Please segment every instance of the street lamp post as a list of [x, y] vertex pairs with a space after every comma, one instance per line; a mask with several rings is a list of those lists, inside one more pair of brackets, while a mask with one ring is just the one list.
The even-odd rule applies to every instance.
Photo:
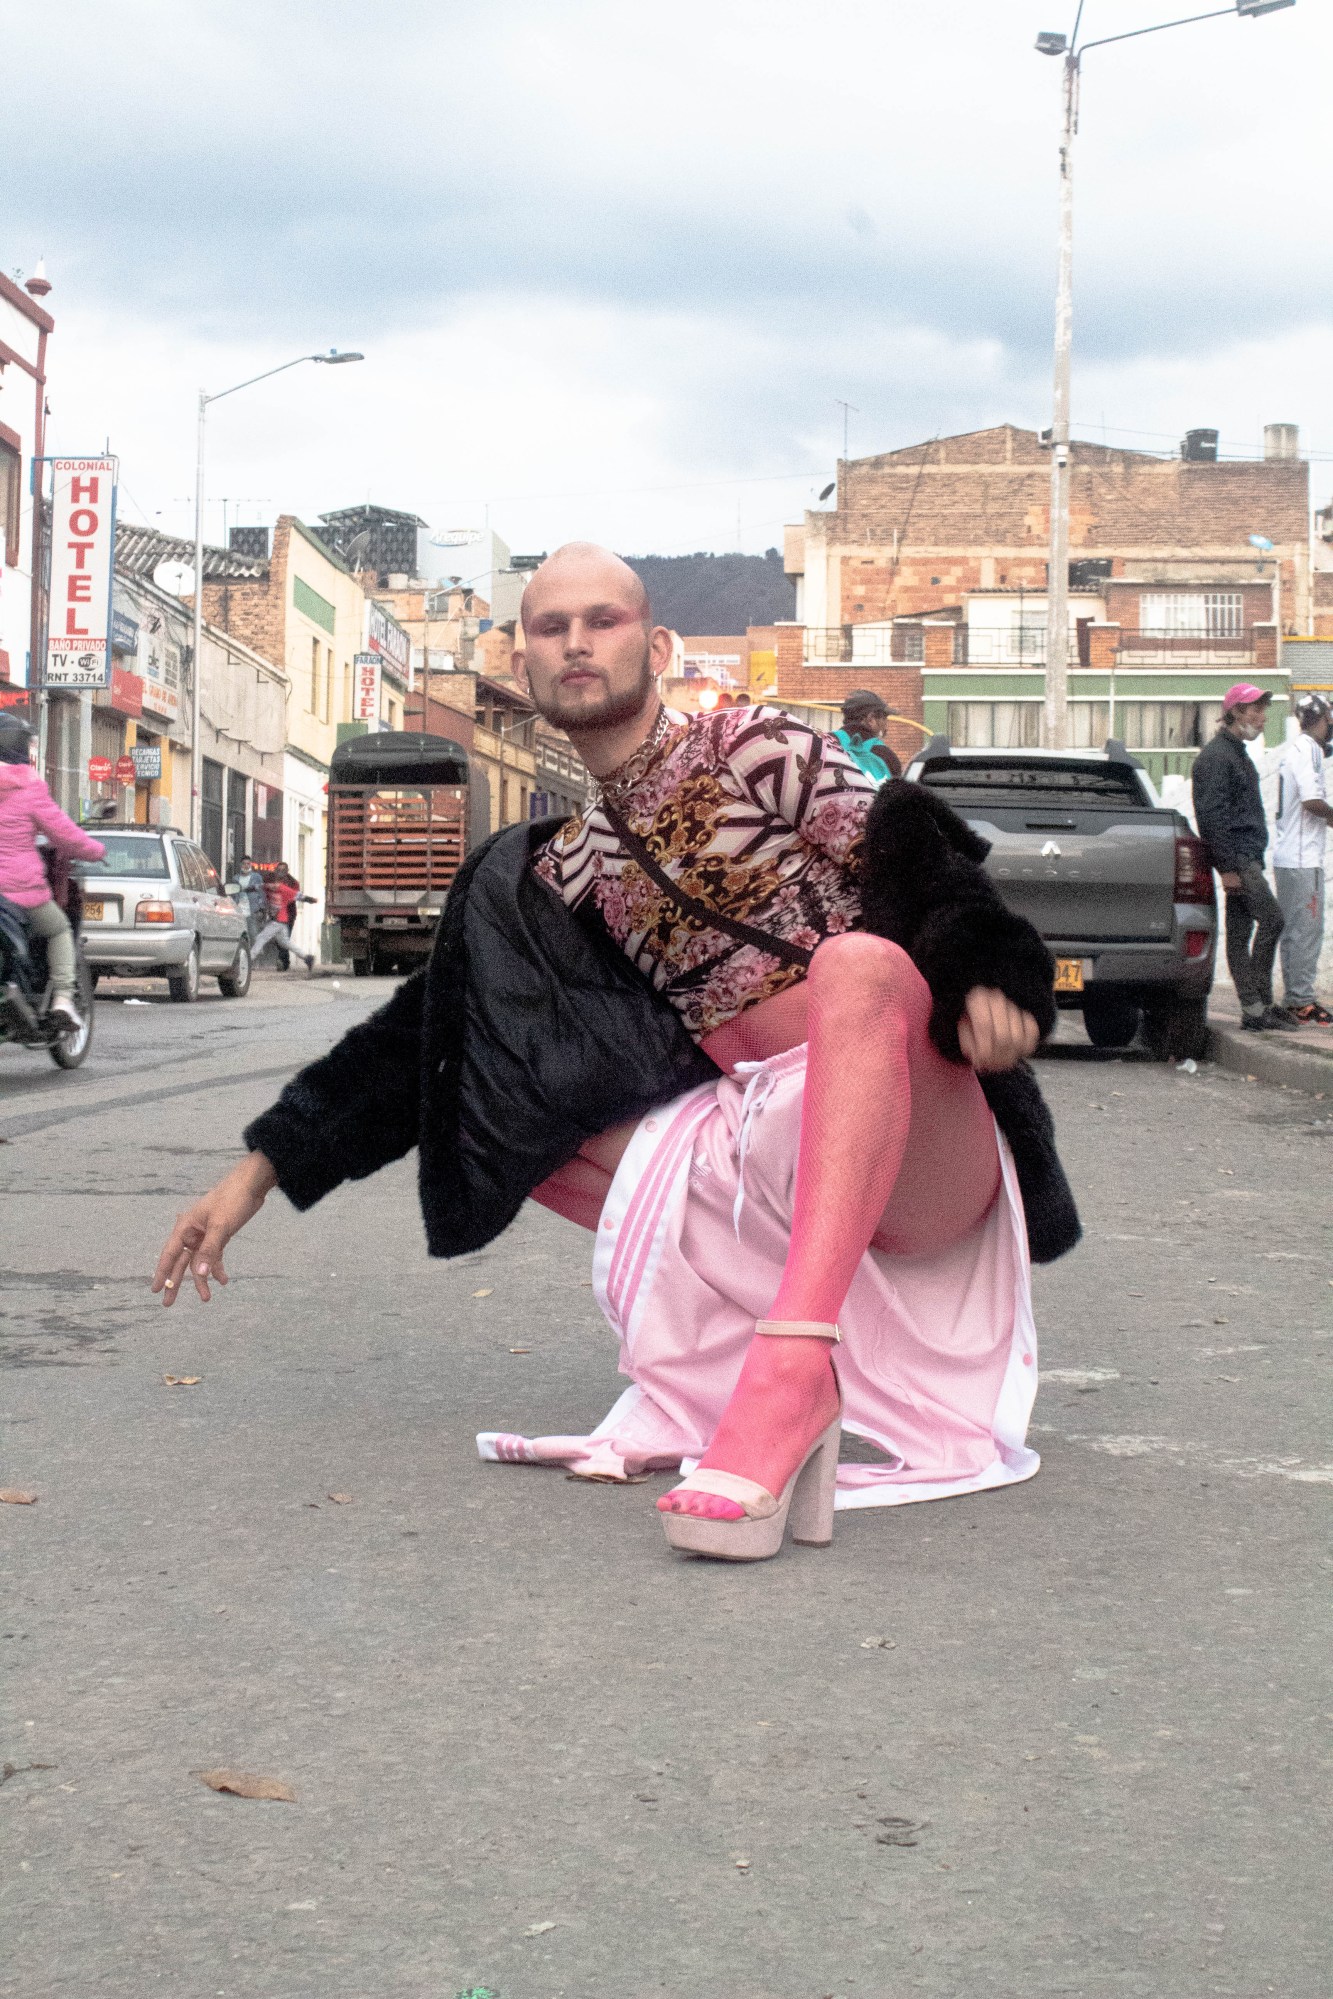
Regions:
[[1063, 110], [1060, 158], [1059, 239], [1055, 325], [1052, 416], [1050, 436], [1051, 465], [1046, 664], [1044, 681], [1043, 742], [1048, 749], [1068, 746], [1068, 596], [1073, 218], [1072, 189], [1073, 142], [1078, 126], [1078, 100], [1082, 58], [1090, 49], [1226, 15], [1254, 18], [1294, 5], [1296, 0], [1233, 0], [1235, 5], [1080, 44], [1078, 38], [1084, 0], [1079, 1], [1072, 35], [1042, 31], [1035, 42], [1040, 54], [1063, 57]]
[[203, 621], [203, 527], [206, 412], [210, 404], [307, 361], [330, 366], [358, 362], [365, 358], [360, 352], [330, 350], [326, 353], [302, 355], [213, 395], [200, 390], [198, 400], [194, 533], [194, 583], [191, 718], [191, 771], [190, 836], [197, 844], [201, 836], [201, 778], [202, 752], [200, 731]]

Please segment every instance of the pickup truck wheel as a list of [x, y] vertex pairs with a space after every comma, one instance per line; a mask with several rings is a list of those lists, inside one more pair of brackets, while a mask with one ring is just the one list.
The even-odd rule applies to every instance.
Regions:
[[372, 962], [369, 955], [353, 956], [352, 964], [354, 976], [359, 977], [370, 976], [372, 971]]
[[200, 976], [199, 947], [196, 939], [186, 960], [176, 971], [168, 975], [168, 986], [171, 1001], [179, 1003], [193, 1003], [198, 997]]
[[1140, 1023], [1140, 1009], [1128, 1001], [1117, 999], [1103, 999], [1095, 1003], [1090, 1001], [1084, 1006], [1083, 1015], [1085, 1029], [1092, 1044], [1099, 1049], [1118, 1049], [1128, 1047], [1135, 1037]]
[[1144, 1017], [1144, 1038], [1152, 1055], [1159, 1060], [1201, 1059], [1206, 1057], [1209, 1037], [1206, 999], [1179, 999], [1166, 1005], [1146, 1009]]

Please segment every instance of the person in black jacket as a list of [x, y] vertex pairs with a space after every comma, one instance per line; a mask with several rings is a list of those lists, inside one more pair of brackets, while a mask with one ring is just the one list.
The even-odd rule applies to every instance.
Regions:
[[652, 626], [638, 578], [604, 550], [560, 551], [532, 580], [524, 604], [525, 653], [515, 656], [540, 711], [568, 732], [602, 785], [594, 806], [558, 831], [509, 828], [469, 863], [452, 892], [430, 966], [324, 1059], [301, 1074], [247, 1134], [252, 1156], [176, 1224], [153, 1282], [170, 1303], [187, 1272], [205, 1299], [227, 1241], [279, 1184], [299, 1206], [420, 1143], [423, 1206], [431, 1251], [448, 1255], [497, 1233], [528, 1193], [591, 1226], [638, 1117], [698, 1081], [809, 1043], [791, 1245], [780, 1293], [755, 1339], [698, 1481], [662, 1504], [677, 1517], [724, 1529], [785, 1510], [795, 1476], [825, 1431], [838, 1395], [827, 1354], [842, 1296], [872, 1236], [905, 1255], [928, 1256], [969, 1234], [994, 1202], [999, 1173], [981, 1071], [1011, 1088], [1009, 1111], [1039, 1156], [1048, 1138], [1017, 1067], [1054, 1023], [1051, 958], [1030, 926], [1006, 912], [980, 865], [986, 846], [917, 785], [874, 786], [833, 743], [770, 709], [744, 709], [687, 721], [663, 710], [655, 682], [671, 658], [669, 634]]
[[1217, 733], [1196, 757], [1192, 780], [1196, 824], [1227, 897], [1225, 929], [1227, 963], [1240, 1003], [1244, 1030], [1295, 1029], [1296, 1022], [1273, 1002], [1273, 967], [1284, 918], [1262, 868], [1269, 836], [1257, 771], [1245, 745], [1262, 737], [1272, 694], [1243, 681], [1227, 690]]

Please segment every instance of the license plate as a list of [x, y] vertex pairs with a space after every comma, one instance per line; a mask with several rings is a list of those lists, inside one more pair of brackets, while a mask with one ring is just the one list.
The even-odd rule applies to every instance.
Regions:
[[86, 920], [100, 922], [104, 920], [105, 905], [102, 900], [85, 899], [84, 906], [84, 916]]
[[1084, 988], [1083, 960], [1068, 958], [1057, 958], [1054, 987], [1057, 993], [1075, 993], [1082, 992]]
[[381, 919], [381, 927], [409, 927], [410, 918], [405, 917], [389, 916]]

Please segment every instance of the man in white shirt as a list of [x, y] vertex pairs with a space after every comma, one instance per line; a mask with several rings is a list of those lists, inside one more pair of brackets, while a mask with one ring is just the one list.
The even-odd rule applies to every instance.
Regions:
[[1328, 803], [1326, 746], [1333, 731], [1333, 707], [1318, 694], [1303, 695], [1295, 707], [1301, 732], [1283, 745], [1278, 758], [1278, 804], [1273, 857], [1276, 893], [1284, 917], [1281, 950], [1286, 1011], [1301, 1024], [1333, 1026], [1333, 1015], [1316, 1000], [1314, 986], [1323, 937], [1325, 901], [1325, 850], [1328, 824], [1333, 823], [1333, 807]]

